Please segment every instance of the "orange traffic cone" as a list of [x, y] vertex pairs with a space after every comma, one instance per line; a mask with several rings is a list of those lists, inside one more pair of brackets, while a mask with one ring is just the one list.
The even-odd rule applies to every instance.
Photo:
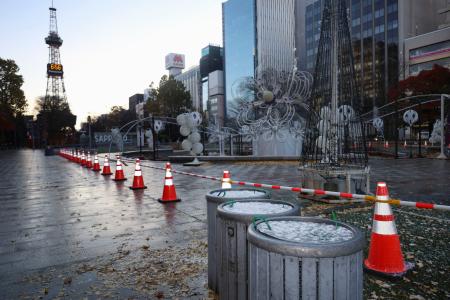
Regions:
[[120, 160], [120, 156], [117, 156], [116, 166], [115, 177], [112, 179], [115, 181], [123, 181], [127, 180], [124, 175], [124, 174], [121, 161]]
[[92, 170], [96, 172], [100, 171], [100, 167], [97, 154], [95, 154], [94, 157], [94, 163], [92, 169]]
[[136, 159], [136, 163], [134, 177], [132, 186], [130, 186], [130, 189], [135, 190], [141, 189], [145, 189], [148, 187], [144, 185], [144, 183], [142, 173], [140, 165], [140, 160], [138, 159]]
[[166, 170], [165, 179], [162, 198], [158, 199], [159, 202], [164, 203], [181, 201], [178, 197], [177, 199], [176, 191], [175, 187], [173, 183], [173, 179], [171, 171], [171, 165], [170, 163], [166, 163]]
[[105, 155], [103, 167], [103, 171], [102, 171], [101, 175], [112, 175], [112, 174], [109, 163], [108, 159], [108, 155]]
[[230, 189], [232, 187], [231, 184], [230, 172], [226, 170], [224, 170], [223, 173], [222, 184], [221, 188], [224, 189]]
[[[403, 275], [415, 265], [409, 263], [405, 263], [401, 248], [399, 236], [396, 229], [394, 218], [390, 205], [391, 204], [377, 202], [375, 205], [374, 217], [368, 258], [364, 262], [365, 267], [370, 271], [383, 275], [394, 277], [398, 277]], [[387, 185], [383, 182], [379, 182], [377, 186], [376, 196], [377, 200], [389, 200]]]
[[90, 169], [92, 168], [92, 161], [91, 156], [89, 151], [88, 151], [86, 163], [85, 167], [86, 167]]
[[387, 140], [385, 143], [385, 148], [389, 148], [389, 143]]
[[84, 151], [82, 151], [81, 160], [81, 166], [85, 166], [86, 164], [86, 157]]

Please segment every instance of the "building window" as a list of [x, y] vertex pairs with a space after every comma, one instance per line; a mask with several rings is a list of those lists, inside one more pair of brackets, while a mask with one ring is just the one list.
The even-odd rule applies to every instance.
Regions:
[[359, 18], [355, 18], [357, 19], [353, 19], [352, 22], [352, 26], [355, 26], [353, 27], [360, 25], [361, 21], [361, 19]]
[[380, 25], [375, 27], [375, 34], [377, 34], [383, 32], [384, 32], [384, 24], [382, 24]]
[[376, 10], [375, 13], [375, 18], [385, 17], [384, 16], [384, 9], [378, 9], [380, 10]]
[[444, 67], [450, 68], [450, 58], [444, 58], [442, 59], [436, 60], [418, 64], [412, 65], [409, 67], [409, 71], [410, 75], [416, 75], [422, 71], [424, 70], [428, 70], [432, 69], [435, 64], [440, 65]]
[[363, 31], [363, 38], [365, 38], [371, 36], [372, 36], [372, 29], [370, 28], [368, 29]]
[[437, 43], [419, 48], [410, 50], [410, 58], [412, 58], [416, 56], [421, 56], [421, 55], [442, 50], [446, 50], [450, 49], [450, 39], [449, 41], [445, 41], [443, 42]]
[[397, 3], [393, 3], [389, 5], [388, 5], [387, 9], [388, 13], [389, 14], [397, 11], [398, 9]]
[[398, 27], [398, 20], [395, 20], [388, 22], [388, 30], [395, 29]]
[[362, 17], [362, 22], [365, 23], [370, 21], [371, 23], [372, 19], [372, 14], [370, 13], [366, 14]]

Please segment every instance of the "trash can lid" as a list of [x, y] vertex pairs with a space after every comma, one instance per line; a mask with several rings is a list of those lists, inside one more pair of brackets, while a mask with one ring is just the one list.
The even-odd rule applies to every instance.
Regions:
[[217, 211], [219, 217], [249, 224], [259, 218], [265, 218], [279, 216], [298, 216], [300, 212], [300, 207], [296, 204], [285, 201], [269, 199], [248, 199], [246, 200], [230, 200], [218, 206]]
[[230, 201], [223, 204], [223, 210], [239, 214], [253, 214], [251, 215], [260, 214], [275, 214], [284, 212], [292, 209], [294, 207], [287, 203], [282, 202], [282, 203], [270, 201], [256, 201], [251, 200], [247, 201]]
[[352, 254], [363, 249], [365, 243], [365, 239], [361, 231], [351, 226], [341, 222], [326, 219], [311, 217], [274, 217], [264, 220], [260, 220], [248, 228], [248, 240], [253, 244], [268, 251], [300, 257], [334, 257]]
[[221, 189], [210, 191], [206, 196], [207, 200], [216, 202], [221, 203], [229, 200], [246, 199], [266, 199], [270, 198], [270, 192], [261, 189], [251, 188], [245, 188], [241, 189]]

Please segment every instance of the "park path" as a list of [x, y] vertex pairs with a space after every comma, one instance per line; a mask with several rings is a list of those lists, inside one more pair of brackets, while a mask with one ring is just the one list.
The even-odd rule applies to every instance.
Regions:
[[[140, 247], [145, 243], [151, 244], [151, 248], [185, 247], [194, 240], [204, 241], [206, 236], [206, 206], [204, 195], [209, 191], [220, 187], [220, 182], [174, 174], [178, 196], [184, 201], [169, 205], [162, 205], [155, 200], [161, 196], [164, 172], [143, 167], [144, 180], [149, 189], [141, 191], [131, 191], [128, 187], [131, 183], [134, 163], [125, 167], [125, 174], [129, 179], [123, 183], [118, 183], [57, 156], [46, 157], [38, 150], [0, 151], [0, 295], [15, 296], [23, 289], [21, 282], [23, 277], [48, 268], [76, 264], [112, 254], [125, 245], [130, 249]], [[372, 159], [372, 186], [379, 180], [386, 181], [393, 196], [412, 201], [431, 201], [450, 205], [450, 161], [419, 159], [412, 160]], [[199, 167], [185, 167], [174, 163], [174, 169], [219, 177], [224, 169], [231, 170], [232, 179], [292, 186], [298, 186], [297, 163], [267, 162], [263, 163], [206, 163]], [[285, 191], [273, 191], [273, 198], [295, 201], [297, 194]], [[164, 162], [145, 162], [146, 165], [164, 166]]]

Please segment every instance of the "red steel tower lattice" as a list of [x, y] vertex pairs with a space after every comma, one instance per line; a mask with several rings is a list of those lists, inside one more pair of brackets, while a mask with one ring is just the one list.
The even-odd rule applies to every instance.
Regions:
[[45, 97], [46, 103], [57, 101], [66, 101], [66, 96], [64, 83], [63, 76], [63, 65], [61, 64], [60, 51], [59, 49], [63, 42], [58, 33], [57, 20], [56, 13], [56, 9], [53, 6], [49, 8], [50, 12], [50, 18], [49, 35], [44, 39], [49, 48], [49, 61], [47, 65], [47, 82], [46, 95]]

